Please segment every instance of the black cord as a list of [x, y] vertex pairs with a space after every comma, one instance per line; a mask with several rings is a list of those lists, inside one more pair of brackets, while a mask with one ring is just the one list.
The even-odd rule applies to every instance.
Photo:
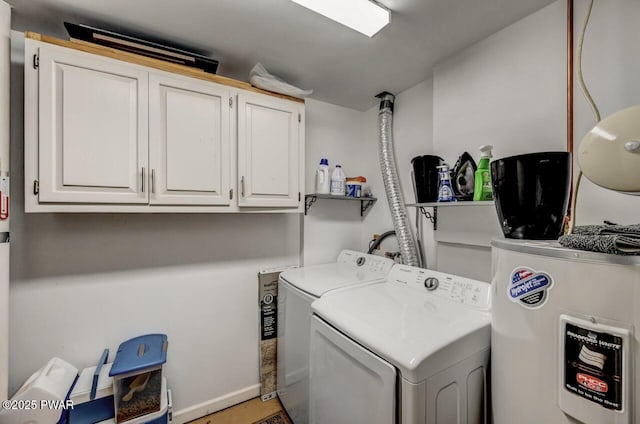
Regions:
[[381, 243], [384, 239], [390, 236], [395, 235], [395, 231], [391, 230], [386, 232], [382, 234], [376, 239], [371, 240], [369, 244], [369, 249], [367, 253], [371, 255]]

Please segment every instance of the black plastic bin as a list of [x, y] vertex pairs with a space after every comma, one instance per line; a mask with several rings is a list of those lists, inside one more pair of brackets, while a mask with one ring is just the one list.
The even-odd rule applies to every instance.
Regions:
[[508, 157], [491, 162], [492, 181], [495, 203], [503, 233], [507, 238], [541, 240], [555, 240], [562, 234], [569, 198], [571, 174], [571, 155], [566, 152], [542, 152]]
[[414, 157], [411, 161], [413, 168], [415, 184], [416, 202], [419, 203], [433, 202], [437, 201], [438, 195], [438, 171], [437, 167], [443, 164], [444, 160], [438, 156], [428, 155]]

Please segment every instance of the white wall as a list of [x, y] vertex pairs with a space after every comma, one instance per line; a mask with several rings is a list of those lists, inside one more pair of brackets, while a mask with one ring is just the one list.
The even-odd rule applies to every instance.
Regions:
[[[397, 95], [394, 119], [394, 136], [396, 159], [406, 203], [414, 202], [410, 172], [410, 159], [419, 154], [438, 154], [452, 166], [460, 154], [467, 150], [478, 161], [478, 145], [489, 144], [495, 145], [495, 157], [545, 150], [563, 150], [565, 146], [565, 94], [564, 3], [559, 1], [450, 57], [433, 68], [433, 78]], [[491, 274], [489, 240], [500, 233], [495, 212], [491, 207], [472, 208], [461, 210], [439, 208], [438, 230], [434, 233], [432, 224], [423, 217], [425, 248], [428, 266], [447, 272], [488, 280]], [[368, 240], [373, 229], [392, 227], [387, 204], [383, 198], [381, 207], [373, 211], [365, 224], [363, 237]], [[373, 143], [377, 142], [377, 107], [366, 112], [365, 135]], [[460, 234], [474, 232], [473, 244], [483, 237], [485, 247], [461, 245]], [[379, 196], [384, 198], [384, 189], [377, 168], [373, 180]], [[414, 223], [414, 209], [408, 208], [409, 217]], [[370, 156], [368, 162], [377, 164], [377, 158]]]
[[545, 150], [566, 150], [566, 66], [565, 37], [566, 18], [564, 1], [558, 1], [454, 55], [434, 67], [434, 150], [452, 164], [463, 151], [469, 151], [477, 161], [479, 157], [478, 147], [483, 144], [494, 145], [494, 158]]
[[[61, 357], [80, 368], [92, 365], [105, 347], [111, 348], [112, 359], [120, 342], [143, 333], [160, 332], [168, 334], [170, 345], [166, 369], [169, 385], [173, 390], [175, 415], [179, 423], [258, 395], [258, 324], [257, 273], [260, 269], [299, 264], [301, 257], [302, 217], [296, 214], [25, 214], [23, 194], [23, 43], [21, 34], [13, 32], [11, 101], [12, 193], [12, 238], [10, 306], [10, 393], [18, 389], [28, 376], [53, 356]], [[307, 110], [307, 149], [310, 163], [316, 162], [316, 155], [325, 151], [345, 162], [345, 168], [359, 172], [358, 160], [346, 152], [361, 139], [359, 113], [311, 100]], [[360, 234], [358, 210], [345, 208], [337, 211], [328, 210], [329, 220], [311, 217], [306, 224], [308, 261], [327, 261], [335, 258], [340, 247], [359, 248]], [[345, 220], [357, 217], [352, 226]]]
[[[566, 42], [566, 14], [564, 1], [558, 1], [454, 55], [437, 65], [434, 70], [434, 151], [452, 164], [462, 152], [467, 151], [478, 161], [479, 157], [478, 147], [483, 144], [494, 145], [494, 158], [539, 151], [566, 151]], [[501, 235], [495, 210], [490, 207], [467, 207], [453, 209], [439, 208], [438, 244], [436, 266], [439, 270], [487, 280], [491, 278], [490, 238]], [[459, 235], [466, 233], [473, 244], [480, 241], [485, 247], [462, 245]]]
[[[486, 143], [495, 145], [495, 157], [539, 151], [566, 149], [566, 46], [566, 2], [558, 1], [453, 56], [434, 68], [434, 151], [451, 161], [465, 149], [477, 156], [477, 146]], [[620, 109], [640, 103], [640, 58], [635, 53], [640, 42], [637, 23], [640, 18], [640, 3], [633, 0], [602, 0], [595, 2], [584, 45], [583, 66], [586, 81], [604, 117]], [[602, 189], [583, 179], [577, 207], [577, 225], [601, 224], [604, 219], [621, 223], [637, 223], [640, 197], [623, 195]], [[473, 276], [490, 275], [490, 257], [488, 249], [467, 248], [458, 244], [439, 243], [436, 266], [443, 271], [463, 270], [463, 274]], [[595, 124], [593, 115], [575, 83], [574, 146], [576, 150], [584, 134]], [[586, 8], [587, 1], [577, 1], [574, 13], [574, 28], [576, 44]], [[465, 222], [474, 225], [474, 216], [466, 220], [457, 218], [452, 224], [458, 227], [456, 231], [473, 231], [473, 227], [465, 227]], [[497, 225], [491, 232], [500, 235]], [[493, 235], [487, 231], [487, 240]], [[442, 227], [439, 236], [446, 232]]]
[[[328, 158], [331, 170], [339, 163], [348, 177], [363, 175], [369, 177], [367, 164], [363, 160], [364, 153], [362, 112], [309, 99], [306, 103], [307, 137], [306, 154], [306, 193], [315, 193], [315, 174], [321, 158]], [[304, 220], [304, 265], [310, 265], [329, 262], [335, 260], [338, 251], [345, 249], [364, 250], [361, 243], [362, 221], [360, 214], [360, 206], [358, 202], [320, 199], [313, 204]]]
[[[600, 110], [602, 118], [619, 110], [634, 105], [640, 104], [640, 56], [637, 51], [640, 44], [640, 34], [637, 25], [640, 20], [640, 3], [636, 0], [597, 0], [594, 5], [584, 44], [583, 57], [583, 71], [585, 80]], [[616, 193], [598, 187], [584, 178], [579, 193], [577, 212], [577, 225], [601, 224], [603, 220], [621, 223], [638, 223], [638, 212], [640, 208], [640, 198]], [[581, 139], [595, 124], [593, 116], [576, 83], [575, 92], [575, 147], [576, 151]], [[575, 14], [575, 24], [576, 44], [586, 9], [587, 1], [576, 1]]]
[[[433, 70], [433, 79], [397, 95], [395, 120], [395, 141], [397, 160], [406, 201], [414, 201], [410, 192], [409, 161], [411, 155], [419, 152], [439, 154], [452, 164], [463, 151], [468, 151], [478, 160], [478, 145], [493, 144], [495, 158], [538, 151], [566, 150], [566, 3], [560, 0], [440, 62]], [[640, 38], [636, 25], [640, 16], [640, 3], [634, 0], [601, 0], [595, 3], [584, 47], [584, 67], [585, 78], [604, 117], [622, 108], [640, 103], [640, 58], [635, 54]], [[491, 277], [489, 242], [492, 237], [501, 236], [495, 213], [491, 208], [439, 209], [439, 229], [433, 236], [437, 241], [437, 248], [427, 244], [429, 265], [440, 270], [485, 279]], [[578, 205], [578, 224], [600, 223], [605, 219], [622, 223], [635, 223], [640, 205], [640, 197], [627, 196], [600, 189], [584, 179]], [[575, 95], [575, 147], [594, 123], [590, 110], [576, 86]], [[375, 209], [365, 224], [363, 238], [368, 240], [372, 228], [391, 228], [391, 222], [384, 199], [384, 207]], [[372, 108], [365, 116], [365, 138], [375, 140], [377, 108]], [[577, 1], [575, 12], [576, 43], [586, 6], [586, 1]], [[472, 234], [470, 242], [476, 244], [483, 238], [485, 247], [460, 244], [460, 234]], [[432, 127], [432, 140], [426, 143], [414, 135], [420, 131], [428, 131]], [[383, 198], [383, 188], [379, 178], [374, 178], [378, 195]], [[431, 226], [424, 220], [427, 240]], [[423, 85], [432, 86], [432, 90], [420, 90]]]
[[[12, 237], [10, 311], [10, 392], [15, 391], [28, 376], [53, 356], [61, 357], [80, 368], [91, 365], [106, 346], [114, 355], [119, 343], [133, 336], [151, 332], [167, 332], [170, 344], [167, 372], [179, 421], [190, 417], [180, 413], [201, 403], [205, 409], [228, 406], [226, 396], [239, 390], [239, 400], [258, 395], [258, 338], [257, 273], [260, 269], [295, 264], [299, 262], [300, 216], [288, 214], [243, 215], [119, 214], [23, 214], [22, 79], [21, 35], [17, 35], [12, 65]], [[199, 410], [192, 419], [207, 411]]]
[[[415, 198], [411, 177], [411, 159], [416, 156], [433, 153], [432, 137], [433, 97], [432, 79], [429, 78], [415, 86], [396, 95], [393, 122], [394, 153], [403, 196], [406, 203], [415, 203]], [[369, 168], [367, 175], [371, 185], [373, 193], [379, 200], [364, 221], [361, 241], [365, 247], [374, 234], [379, 234], [394, 229], [382, 179], [378, 156], [378, 116], [379, 106], [377, 105], [365, 112], [363, 133], [364, 139], [362, 158]], [[425, 254], [428, 264], [435, 259], [432, 227], [428, 224], [424, 227]], [[389, 238], [381, 244], [381, 251], [394, 252], [398, 250], [395, 238]], [[415, 236], [415, 208], [407, 208], [410, 225]]]
[[[377, 106], [363, 113], [311, 100], [307, 103], [306, 192], [313, 192], [315, 170], [320, 157], [329, 157], [332, 166], [341, 161], [348, 175], [365, 175], [379, 201], [363, 220], [356, 205], [329, 200], [316, 202], [304, 222], [292, 215], [231, 215], [23, 214], [22, 210], [22, 58], [14, 57], [12, 68], [12, 234], [10, 391], [15, 390], [30, 373], [55, 354], [83, 368], [106, 347], [114, 348], [127, 337], [153, 331], [167, 332], [170, 339], [168, 372], [180, 421], [258, 394], [256, 273], [261, 268], [295, 264], [300, 260], [302, 228], [304, 232], [303, 259], [307, 265], [332, 260], [340, 248], [365, 249], [372, 235], [392, 228], [377, 158]], [[565, 145], [565, 94], [564, 1], [559, 1], [445, 60], [434, 69], [434, 76], [397, 96], [394, 120], [395, 151], [405, 201], [414, 202], [410, 176], [410, 158], [420, 154], [439, 154], [452, 164], [465, 149], [477, 158], [477, 146], [488, 142], [496, 146], [496, 157], [542, 150], [563, 150]], [[635, 24], [640, 16], [638, 0], [598, 0], [585, 44], [585, 76], [604, 115], [640, 101], [640, 60], [633, 55], [640, 40]], [[489, 278], [490, 257], [484, 247], [465, 248], [456, 243], [439, 243], [437, 254], [431, 225], [424, 221], [429, 266], [479, 278]], [[606, 220], [636, 222], [640, 199], [605, 192], [586, 183], [581, 193], [578, 224]], [[593, 125], [591, 114], [576, 90], [576, 141]], [[580, 25], [585, 2], [576, 2], [576, 30]], [[468, 224], [475, 222], [473, 214], [449, 221]], [[447, 237], [446, 217], [442, 217], [438, 238]], [[383, 243], [383, 250], [397, 250], [393, 242]]]

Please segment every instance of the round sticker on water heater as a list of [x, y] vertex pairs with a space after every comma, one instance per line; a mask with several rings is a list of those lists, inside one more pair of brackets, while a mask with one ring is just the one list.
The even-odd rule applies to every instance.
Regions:
[[553, 280], [551, 276], [544, 272], [539, 272], [527, 267], [517, 267], [511, 274], [509, 282], [507, 286], [507, 295], [510, 300], [517, 303], [526, 308], [535, 309], [542, 307], [546, 302], [549, 295], [549, 291], [553, 285]]

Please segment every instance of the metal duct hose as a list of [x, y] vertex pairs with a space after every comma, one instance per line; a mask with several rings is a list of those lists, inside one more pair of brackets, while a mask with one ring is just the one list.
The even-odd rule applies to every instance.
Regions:
[[393, 111], [395, 96], [387, 92], [383, 92], [375, 96], [381, 100], [379, 112], [379, 158], [383, 180], [400, 252], [406, 265], [420, 266], [416, 246], [408, 221], [403, 196], [400, 187], [393, 151], [393, 138], [392, 133]]

